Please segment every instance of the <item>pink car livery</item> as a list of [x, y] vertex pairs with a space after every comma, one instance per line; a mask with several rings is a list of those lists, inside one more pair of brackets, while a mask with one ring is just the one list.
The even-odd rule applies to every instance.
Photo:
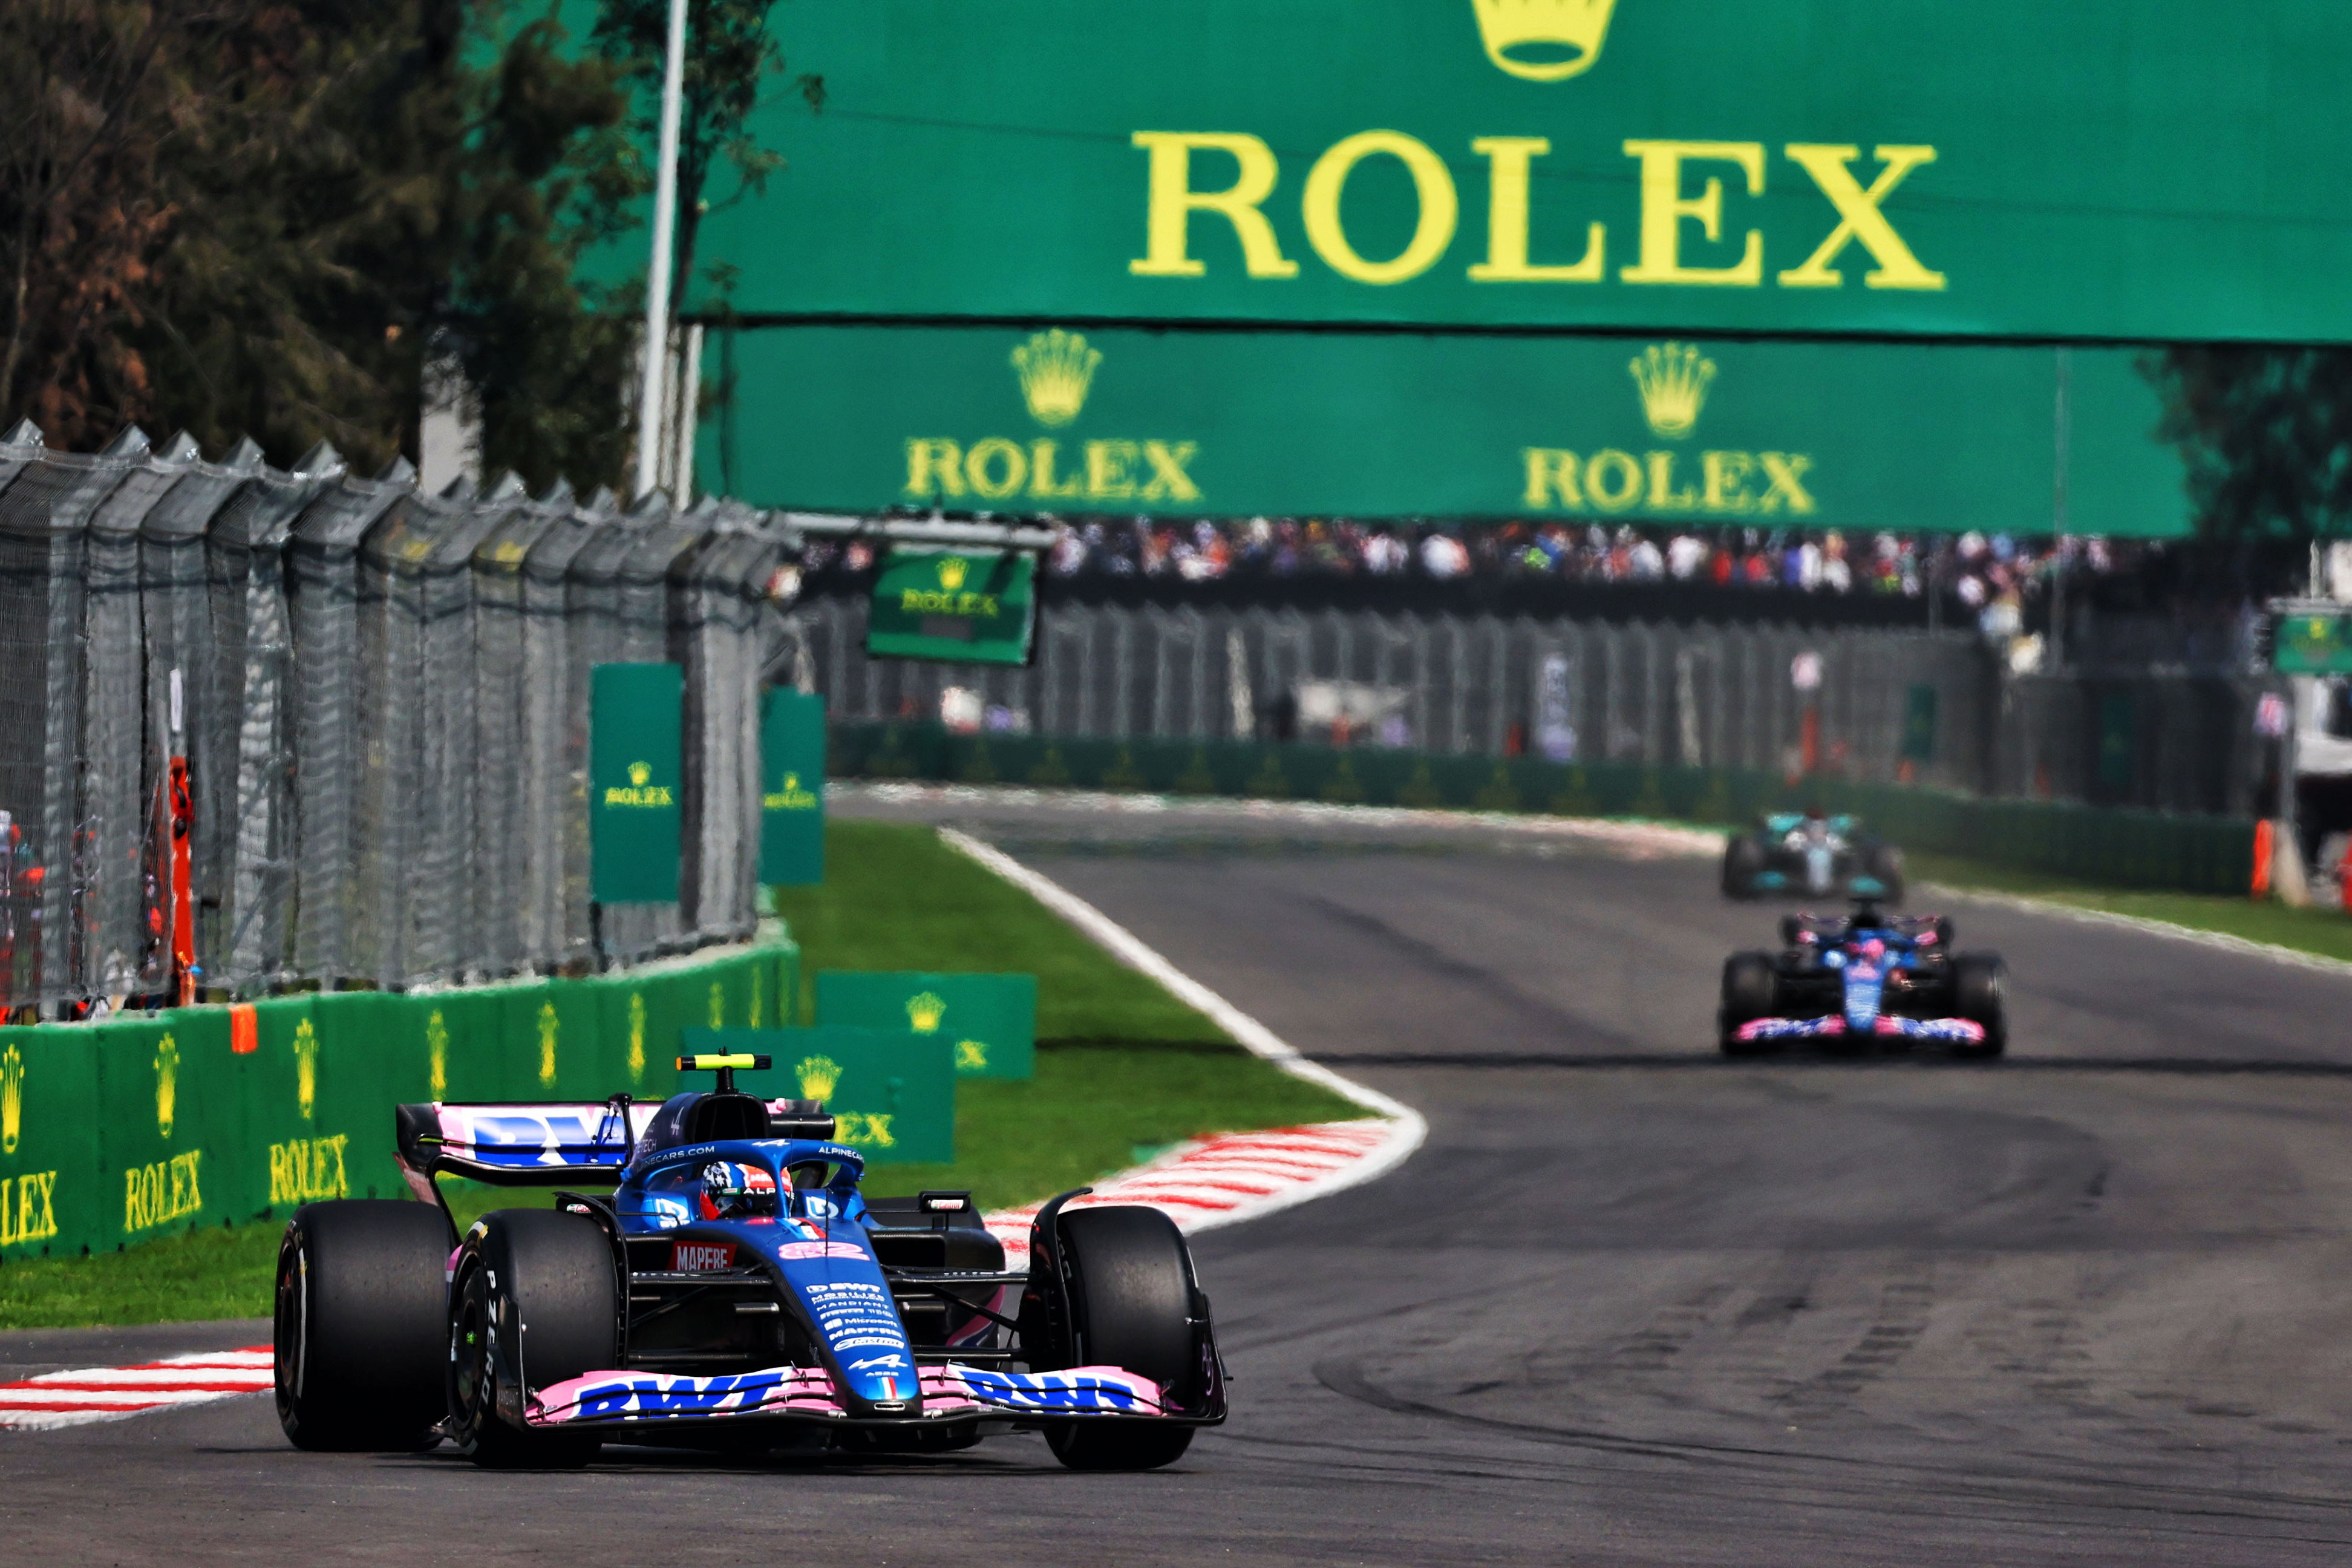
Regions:
[[[1035, 1431], [1071, 1468], [1149, 1469], [1180, 1458], [1196, 1431], [1226, 1417], [1225, 1375], [1210, 1310], [1183, 1237], [1160, 1210], [1116, 1205], [1066, 1211], [1067, 1193], [1037, 1212], [1026, 1268], [1012, 1271], [968, 1192], [867, 1198], [858, 1151], [832, 1142], [835, 1120], [817, 1104], [737, 1093], [732, 1072], [768, 1067], [764, 1056], [681, 1057], [680, 1069], [716, 1071], [718, 1088], [663, 1101], [397, 1106], [398, 1156], [419, 1201], [335, 1200], [299, 1210], [280, 1248], [275, 1342], [279, 1415], [289, 1438], [303, 1447], [418, 1448], [446, 1438], [486, 1467], [588, 1464], [607, 1442], [712, 1448], [943, 1453], [1004, 1432]], [[555, 1207], [496, 1210], [460, 1233], [440, 1197], [443, 1174], [499, 1184], [558, 1186]]]
[[1718, 1020], [1718, 1044], [1726, 1056], [1756, 1056], [1798, 1041], [1822, 1041], [1833, 1049], [1906, 1048], [1920, 1044], [1948, 1046], [1956, 1056], [1992, 1058], [2006, 1050], [2006, 965], [1997, 953], [1954, 953], [1952, 923], [1944, 917], [1890, 915], [1873, 899], [1856, 899], [1851, 916], [1793, 915], [1783, 919], [1781, 951], [1737, 952], [1725, 963]]

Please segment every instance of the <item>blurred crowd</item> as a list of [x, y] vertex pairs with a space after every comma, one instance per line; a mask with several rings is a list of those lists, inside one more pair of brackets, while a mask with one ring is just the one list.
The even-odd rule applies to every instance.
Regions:
[[[1075, 584], [1126, 580], [1201, 584], [1348, 579], [1429, 584], [1546, 580], [1583, 584], [1669, 584], [1730, 592], [1940, 599], [1939, 608], [1956, 621], [1974, 620], [1990, 638], [2006, 641], [2041, 630], [2063, 557], [2054, 541], [2000, 534], [1690, 528], [1564, 523], [1428, 526], [1255, 518], [1223, 521], [1093, 521], [1061, 523], [1044, 565], [1048, 578]], [[2062, 562], [2067, 583], [2091, 593], [2114, 581], [2147, 579], [2166, 548], [2160, 543], [2080, 537], [2066, 540]], [[811, 543], [807, 565], [817, 574], [833, 565], [855, 575], [871, 564], [871, 545]]]

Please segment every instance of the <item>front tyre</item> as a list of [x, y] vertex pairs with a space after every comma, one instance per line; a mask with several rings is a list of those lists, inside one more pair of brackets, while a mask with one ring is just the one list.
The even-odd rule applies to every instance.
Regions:
[[1752, 835], [1743, 834], [1731, 838], [1727, 842], [1722, 870], [1722, 889], [1725, 897], [1735, 900], [1747, 900], [1755, 897], [1757, 880], [1768, 868], [1769, 858], [1765, 847]]
[[1956, 1047], [1956, 1056], [1990, 1060], [2005, 1053], [2007, 1033], [2005, 1006], [2006, 963], [1996, 953], [1958, 954], [1953, 961], [1954, 1010], [1957, 1016], [1979, 1024], [1986, 1033], [1979, 1044]]
[[[1107, 1206], [1061, 1215], [1059, 1258], [1072, 1309], [1074, 1365], [1114, 1365], [1171, 1389], [1183, 1384], [1196, 1355], [1192, 1311], [1196, 1292], [1189, 1250], [1171, 1220], [1158, 1210], [1137, 1206]], [[1065, 1467], [1084, 1470], [1143, 1470], [1171, 1464], [1187, 1451], [1193, 1428], [1160, 1420], [1095, 1418], [1060, 1423], [1045, 1428], [1050, 1449]]]
[[448, 1226], [438, 1206], [397, 1200], [341, 1200], [303, 1205], [288, 1224], [277, 1262], [273, 1321], [276, 1407], [284, 1431], [296, 1447], [313, 1451], [421, 1451], [440, 1441], [436, 1426], [446, 1411], [442, 1365]]
[[621, 1289], [609, 1237], [592, 1219], [555, 1211], [513, 1209], [488, 1215], [461, 1249], [447, 1320], [447, 1397], [450, 1432], [461, 1452], [484, 1468], [579, 1468], [595, 1457], [602, 1438], [594, 1434], [522, 1426], [516, 1420], [528, 1394], [614, 1364], [618, 1357], [617, 1316]]
[[1773, 1048], [1769, 1043], [1739, 1039], [1738, 1028], [1751, 1021], [1775, 1015], [1778, 1002], [1778, 976], [1770, 956], [1760, 952], [1732, 954], [1725, 963], [1718, 1017], [1718, 1044], [1724, 1055], [1730, 1057], [1759, 1056]]

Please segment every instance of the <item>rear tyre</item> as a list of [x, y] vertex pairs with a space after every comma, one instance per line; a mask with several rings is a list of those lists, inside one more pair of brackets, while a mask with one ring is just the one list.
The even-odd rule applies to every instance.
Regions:
[[1866, 873], [1882, 885], [1881, 901], [1890, 906], [1899, 905], [1903, 900], [1905, 890], [1905, 858], [1900, 847], [1892, 845], [1881, 844], [1873, 847], [1865, 858]]
[[340, 1200], [302, 1205], [287, 1226], [277, 1265], [273, 1323], [276, 1407], [283, 1428], [295, 1446], [311, 1451], [422, 1451], [440, 1441], [436, 1426], [446, 1413], [443, 1328], [446, 1314], [444, 1273], [449, 1248], [447, 1223], [437, 1206], [397, 1200]]
[[1774, 1047], [1770, 1042], [1741, 1040], [1736, 1031], [1745, 1023], [1775, 1015], [1778, 999], [1778, 980], [1771, 958], [1763, 952], [1733, 953], [1725, 963], [1718, 1022], [1719, 1047], [1726, 1056], [1739, 1057], [1764, 1054]]
[[526, 1394], [616, 1363], [619, 1286], [610, 1238], [593, 1219], [556, 1211], [512, 1210], [490, 1214], [461, 1253], [447, 1320], [446, 1366], [450, 1432], [461, 1451], [483, 1468], [579, 1468], [595, 1457], [603, 1439], [594, 1434], [520, 1428], [499, 1410]]
[[[1192, 1314], [1195, 1289], [1189, 1251], [1171, 1220], [1155, 1208], [1116, 1206], [1080, 1210], [1061, 1215], [1059, 1254], [1072, 1309], [1075, 1365], [1113, 1365], [1168, 1387], [1180, 1386], [1192, 1370], [1196, 1352]], [[1183, 1456], [1194, 1429], [1161, 1421], [1098, 1418], [1061, 1423], [1045, 1429], [1050, 1449], [1066, 1468], [1086, 1470], [1139, 1470], [1160, 1468]]]
[[1726, 897], [1736, 900], [1746, 900], [1755, 897], [1757, 879], [1767, 869], [1768, 857], [1765, 848], [1751, 834], [1731, 837], [1727, 843], [1722, 875], [1722, 889]]
[[1995, 953], [1974, 953], [1957, 956], [1953, 962], [1954, 1010], [1957, 1016], [1981, 1025], [1986, 1037], [1979, 1044], [1956, 1047], [1955, 1055], [1979, 1059], [1998, 1058], [2006, 1051], [2005, 993], [2006, 969], [2004, 961]]

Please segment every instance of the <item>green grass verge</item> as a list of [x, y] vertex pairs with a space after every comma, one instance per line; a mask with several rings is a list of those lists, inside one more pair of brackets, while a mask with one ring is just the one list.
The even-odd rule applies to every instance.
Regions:
[[2055, 903], [2158, 921], [2327, 957], [2352, 961], [2352, 920], [2340, 910], [2292, 908], [2272, 900], [2109, 887], [2035, 871], [2019, 870], [1948, 856], [1906, 852], [1907, 871], [1914, 882], [1935, 882], [1957, 889], [2024, 896]]
[[819, 887], [775, 889], [776, 908], [802, 949], [806, 989], [820, 969], [1026, 972], [1038, 975], [1040, 1038], [1224, 1042], [1225, 1033], [1144, 975], [1119, 964], [1028, 895], [946, 846], [927, 827], [836, 819], [826, 826], [826, 881]]
[[[970, 1079], [959, 1085], [956, 1163], [876, 1166], [866, 1190], [887, 1196], [931, 1188], [971, 1189], [990, 1210], [1034, 1201], [1132, 1164], [1159, 1147], [1201, 1134], [1360, 1117], [1368, 1113], [1320, 1087], [1288, 1076], [1224, 1040], [1216, 1026], [1145, 977], [1118, 964], [1018, 889], [943, 847], [927, 828], [840, 821], [829, 826], [825, 886], [778, 890], [779, 907], [803, 947], [805, 967], [1032, 972], [1040, 975], [1040, 1047], [1033, 1080]], [[0, 1267], [0, 1330], [266, 1317], [280, 1226], [253, 1224], [191, 1234], [85, 1259], [14, 1259]], [[549, 1205], [550, 1192], [448, 1183], [461, 1225], [495, 1207]]]

